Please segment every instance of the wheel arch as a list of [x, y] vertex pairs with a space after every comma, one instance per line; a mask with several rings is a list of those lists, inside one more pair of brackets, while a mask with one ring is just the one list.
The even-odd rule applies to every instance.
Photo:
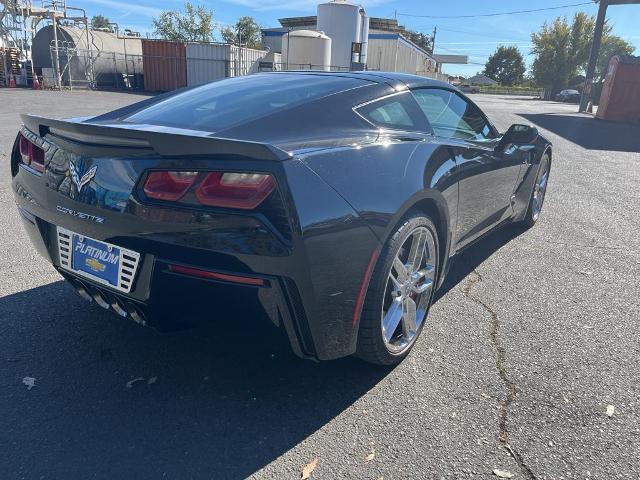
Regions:
[[452, 241], [451, 220], [446, 201], [440, 192], [433, 190], [426, 190], [415, 195], [408, 200], [393, 218], [385, 232], [384, 243], [386, 243], [406, 217], [411, 214], [417, 212], [423, 214], [431, 219], [436, 227], [438, 240], [438, 259], [440, 264], [440, 268], [438, 274], [438, 286], [446, 270]]

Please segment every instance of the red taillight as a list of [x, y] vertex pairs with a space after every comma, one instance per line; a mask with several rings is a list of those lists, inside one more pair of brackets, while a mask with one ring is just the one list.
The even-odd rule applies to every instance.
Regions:
[[208, 175], [197, 188], [196, 195], [198, 201], [204, 205], [243, 209], [254, 209], [275, 189], [276, 183], [272, 176], [267, 174], [251, 173], [213, 172]]
[[33, 144], [28, 140], [20, 133], [19, 144], [21, 159], [22, 163], [26, 165], [30, 165], [31, 161], [31, 151]]
[[197, 178], [198, 172], [184, 171], [157, 171], [149, 174], [143, 188], [145, 195], [150, 198], [159, 200], [176, 201], [182, 198]]
[[204, 270], [198, 268], [188, 267], [180, 265], [170, 264], [169, 269], [171, 272], [207, 279], [219, 280], [228, 282], [246, 284], [246, 285], [263, 286], [266, 284], [265, 280], [259, 278], [242, 276]]
[[43, 149], [34, 144], [21, 134], [19, 136], [19, 146], [21, 162], [25, 165], [29, 166], [35, 170], [42, 173], [44, 170], [44, 153]]
[[[276, 181], [271, 175], [259, 173], [211, 172], [179, 171], [153, 171], [148, 175], [143, 187], [144, 194], [151, 199], [169, 201], [177, 201], [188, 204], [199, 204], [208, 206], [241, 209], [254, 209], [268, 197], [276, 188]], [[195, 186], [195, 198], [189, 195], [186, 199], [182, 199], [191, 188]]]

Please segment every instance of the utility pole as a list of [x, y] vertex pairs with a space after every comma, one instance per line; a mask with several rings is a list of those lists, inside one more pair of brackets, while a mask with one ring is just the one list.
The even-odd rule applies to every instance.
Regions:
[[[435, 45], [437, 30], [437, 26], [434, 26], [434, 28], [431, 41], [432, 41], [431, 50], [431, 54], [435, 56]], [[441, 64], [437, 63], [436, 64], [436, 73], [439, 73], [441, 69]]]
[[606, 17], [606, 13], [609, 2], [609, 0], [600, 0], [598, 12], [594, 32], [594, 36], [592, 44], [588, 66], [586, 72], [586, 76], [581, 96], [579, 112], [586, 112], [588, 104], [591, 100], [592, 96], [593, 78], [597, 61], [602, 38], [603, 29]]
[[432, 36], [432, 54], [435, 54], [435, 45], [437, 30], [437, 26], [434, 26], [434, 28]]

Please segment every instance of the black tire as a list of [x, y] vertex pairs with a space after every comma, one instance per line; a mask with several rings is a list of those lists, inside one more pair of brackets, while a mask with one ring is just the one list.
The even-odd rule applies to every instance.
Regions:
[[548, 183], [551, 167], [551, 159], [548, 152], [545, 152], [541, 158], [535, 182], [525, 216], [518, 224], [524, 228], [528, 229], [534, 226], [538, 220], [544, 204], [544, 196], [546, 196], [546, 184], [542, 203], [537, 212], [534, 206], [536, 201], [535, 197], [536, 193], [536, 187], [539, 183], [540, 179], [546, 168], [547, 178], [546, 182]]
[[[388, 240], [381, 251], [369, 284], [360, 320], [357, 347], [355, 356], [370, 363], [387, 366], [400, 363], [411, 351], [427, 320], [437, 282], [439, 270], [439, 250], [437, 230], [433, 222], [421, 212], [413, 212], [406, 216], [400, 223], [395, 232]], [[383, 338], [382, 315], [388, 279], [394, 260], [409, 237], [422, 227], [426, 227], [432, 235], [435, 246], [435, 254], [433, 280], [426, 308], [426, 318], [419, 326], [412, 341], [403, 351], [396, 353], [388, 349]]]

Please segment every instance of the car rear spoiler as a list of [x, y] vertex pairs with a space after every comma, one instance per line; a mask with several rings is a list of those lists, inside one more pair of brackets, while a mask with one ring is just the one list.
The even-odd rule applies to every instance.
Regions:
[[151, 149], [161, 156], [210, 155], [238, 155], [260, 160], [282, 161], [291, 158], [291, 154], [270, 144], [249, 141], [215, 137], [206, 132], [153, 125], [147, 125], [115, 123], [85, 123], [84, 119], [70, 120], [60, 120], [24, 114], [20, 116], [26, 128], [42, 137], [51, 134], [66, 140], [92, 146], [112, 147], [116, 148]]

